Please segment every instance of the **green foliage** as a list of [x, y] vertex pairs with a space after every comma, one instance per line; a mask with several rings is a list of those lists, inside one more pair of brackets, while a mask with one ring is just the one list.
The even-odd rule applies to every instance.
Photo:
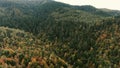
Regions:
[[[109, 14], [112, 12], [107, 12], [100, 9], [95, 8], [91, 6], [73, 6], [53, 1], [45, 0], [44, 2], [43, 0], [37, 1], [13, 1], [15, 0], [11, 1], [6, 0], [8, 1], [0, 1], [0, 27], [0, 40], [0, 67], [11, 68], [15, 67], [16, 68], [89, 68], [118, 68], [120, 65], [120, 45], [120, 39], [119, 41], [120, 35], [120, 22], [120, 17], [115, 14]], [[112, 17], [115, 15], [117, 17]], [[7, 26], [8, 27], [3, 27], [3, 26]], [[10, 27], [12, 28], [7, 28]]]
[[17, 63], [13, 60], [6, 60], [5, 62], [9, 65], [15, 66], [16, 64]]

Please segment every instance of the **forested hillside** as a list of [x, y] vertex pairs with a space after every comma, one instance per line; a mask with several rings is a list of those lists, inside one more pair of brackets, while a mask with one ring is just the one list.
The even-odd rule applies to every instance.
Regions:
[[[37, 33], [37, 34], [41, 32], [39, 31], [44, 29], [41, 28], [40, 30], [40, 26], [43, 26], [44, 23], [47, 22], [55, 21], [55, 17], [59, 14], [60, 16], [60, 14], [64, 14], [64, 18], [65, 20], [68, 16], [69, 18], [70, 19], [74, 21], [78, 21], [76, 20], [84, 22], [87, 20], [89, 20], [86, 22], [91, 22], [105, 17], [108, 16], [112, 16], [108, 14], [109, 13], [103, 12], [101, 11], [101, 14], [104, 14], [102, 15], [101, 16], [99, 11], [99, 13], [97, 12], [93, 12], [99, 10], [93, 7], [91, 7], [84, 6], [78, 7], [81, 8], [82, 9], [78, 9], [77, 5], [76, 7], [74, 7], [70, 5], [65, 4], [53, 1], [48, 0], [32, 1], [24, 1], [24, 0], [22, 1], [18, 0], [14, 1], [10, 0], [5, 0], [7, 1], [1, 1], [0, 4], [0, 19], [1, 23], [0, 25], [2, 26], [6, 26], [14, 28], [18, 28], [23, 30], [31, 32], [35, 34]], [[84, 8], [89, 9], [87, 11], [83, 9], [82, 8]], [[57, 15], [56, 13], [57, 11]], [[58, 17], [60, 17], [59, 15]], [[50, 18], [52, 19], [49, 19]]]
[[120, 11], [115, 10], [103, 9], [98, 9], [94, 7], [89, 5], [79, 6], [74, 6], [58, 2], [56, 2], [52, 0], [3, 0], [5, 1], [0, 0], [0, 68], [119, 68], [120, 66], [120, 16]]

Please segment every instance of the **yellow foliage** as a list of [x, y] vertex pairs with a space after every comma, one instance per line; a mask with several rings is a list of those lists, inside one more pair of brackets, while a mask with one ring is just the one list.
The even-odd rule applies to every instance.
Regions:
[[34, 57], [32, 57], [31, 60], [31, 62], [36, 62], [36, 58]]

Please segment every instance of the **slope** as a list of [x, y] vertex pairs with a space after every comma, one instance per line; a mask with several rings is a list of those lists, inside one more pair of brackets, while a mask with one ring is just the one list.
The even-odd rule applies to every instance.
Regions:
[[[119, 42], [120, 34], [119, 28], [120, 24], [120, 19], [117, 19], [111, 18], [99, 22], [93, 25], [94, 26], [90, 26], [87, 24], [83, 23], [79, 24], [81, 23], [74, 24], [76, 23], [67, 24], [67, 27], [62, 24], [59, 24], [60, 26], [50, 30], [47, 30], [51, 32], [51, 33], [48, 39], [51, 40], [53, 40], [53, 38], [55, 38], [53, 42], [47, 44], [51, 45], [50, 49], [52, 49], [55, 53], [57, 55], [66, 61], [70, 64], [73, 65], [73, 68], [79, 67], [86, 68], [88, 67], [93, 68], [107, 68], [111, 67], [114, 68], [118, 68], [120, 66], [119, 61], [120, 63], [120, 53], [119, 55], [120, 46]], [[50, 42], [46, 39], [48, 38], [45, 38], [46, 42]], [[46, 32], [47, 34], [50, 32]], [[47, 36], [42, 36], [45, 37]]]
[[[52, 21], [56, 22], [55, 18], [52, 17], [56, 17], [51, 15], [53, 14], [54, 16], [55, 12], [58, 12], [58, 14], [60, 9], [63, 13], [68, 15], [68, 16], [72, 15], [70, 14], [76, 15], [77, 17], [74, 16], [72, 19], [76, 20], [78, 16], [78, 18], [80, 20], [84, 20], [86, 22], [94, 22], [94, 17], [95, 19], [98, 18], [102, 18], [112, 16], [110, 15], [109, 14], [104, 12], [100, 13], [95, 12], [94, 14], [94, 10], [97, 11], [98, 9], [91, 7], [88, 8], [91, 9], [95, 9], [91, 11], [92, 10], [87, 10], [87, 11], [83, 9], [88, 9], [84, 6], [78, 6], [80, 7], [72, 6], [67, 4], [56, 2], [51, 0], [47, 0], [33, 1], [28, 1], [20, 0], [20, 3], [19, 1], [18, 3], [19, 0], [13, 1], [5, 0], [7, 1], [1, 1], [0, 4], [0, 26], [7, 26], [13, 28], [18, 28], [26, 31], [31, 32], [35, 34], [38, 34], [39, 33], [41, 29], [39, 29], [42, 23], [43, 25], [46, 22]], [[70, 11], [69, 14], [66, 12], [69, 11]], [[53, 18], [52, 20], [48, 18]], [[43, 29], [42, 31], [44, 31]]]
[[13, 29], [5, 27], [0, 27], [0, 67], [3, 68], [14, 68], [12, 67], [21, 68], [34, 68], [38, 67], [38, 68], [42, 67], [46, 68], [57, 67], [66, 67], [70, 66], [69, 64], [59, 57], [57, 56], [52, 52], [47, 50], [46, 47], [48, 47], [48, 46], [42, 43], [41, 42], [41, 41], [37, 39], [31, 34], [27, 32], [22, 31], [17, 29]]
[[108, 13], [113, 16], [119, 16], [120, 15], [120, 11], [118, 10], [112, 10], [104, 8], [99, 9], [101, 10]]
[[[69, 66], [74, 68], [78, 67], [87, 68], [89, 67], [94, 68], [107, 68], [111, 67], [112, 68], [116, 68], [120, 66], [119, 62], [120, 62], [119, 57], [120, 59], [119, 48], [119, 33], [120, 35], [119, 28], [119, 22], [120, 22], [119, 17], [119, 15], [117, 19], [115, 19], [108, 13], [90, 6], [79, 6], [77, 7], [69, 5], [62, 3], [51, 1], [36, 5], [33, 2], [34, 5], [21, 3], [23, 5], [22, 6], [17, 3], [11, 11], [9, 11], [10, 8], [6, 6], [2, 7], [1, 8], [1, 21], [0, 25], [3, 26], [8, 26], [14, 28], [18, 28], [34, 34], [34, 35], [38, 38], [32, 42], [34, 43], [30, 46], [23, 44], [21, 44], [26, 46], [21, 46], [20, 49], [23, 49], [19, 52], [26, 55], [23, 60], [23, 58], [22, 57], [22, 62], [18, 64], [19, 65], [23, 67], [30, 67], [34, 66], [49, 67], [69, 67]], [[3, 53], [2, 55], [6, 55], [7, 57], [11, 58], [11, 56], [9, 56]], [[30, 44], [29, 40], [25, 40], [25, 42], [29, 42]], [[13, 47], [9, 48], [14, 50]], [[17, 49], [18, 48], [20, 46], [16, 46]], [[19, 54], [18, 52], [17, 56], [17, 58]], [[12, 66], [16, 66], [17, 65], [12, 65]], [[7, 46], [3, 46], [1, 47], [5, 47]], [[18, 62], [21, 61], [20, 59]], [[14, 4], [9, 4], [12, 5]]]

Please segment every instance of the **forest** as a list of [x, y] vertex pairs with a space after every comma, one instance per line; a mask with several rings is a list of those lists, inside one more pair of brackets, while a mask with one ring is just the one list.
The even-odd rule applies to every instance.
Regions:
[[104, 9], [99, 9], [93, 6], [89, 5], [77, 6], [73, 6], [68, 4], [57, 2], [53, 0], [0, 0], [0, 68], [119, 68], [120, 66], [120, 11], [116, 10]]

